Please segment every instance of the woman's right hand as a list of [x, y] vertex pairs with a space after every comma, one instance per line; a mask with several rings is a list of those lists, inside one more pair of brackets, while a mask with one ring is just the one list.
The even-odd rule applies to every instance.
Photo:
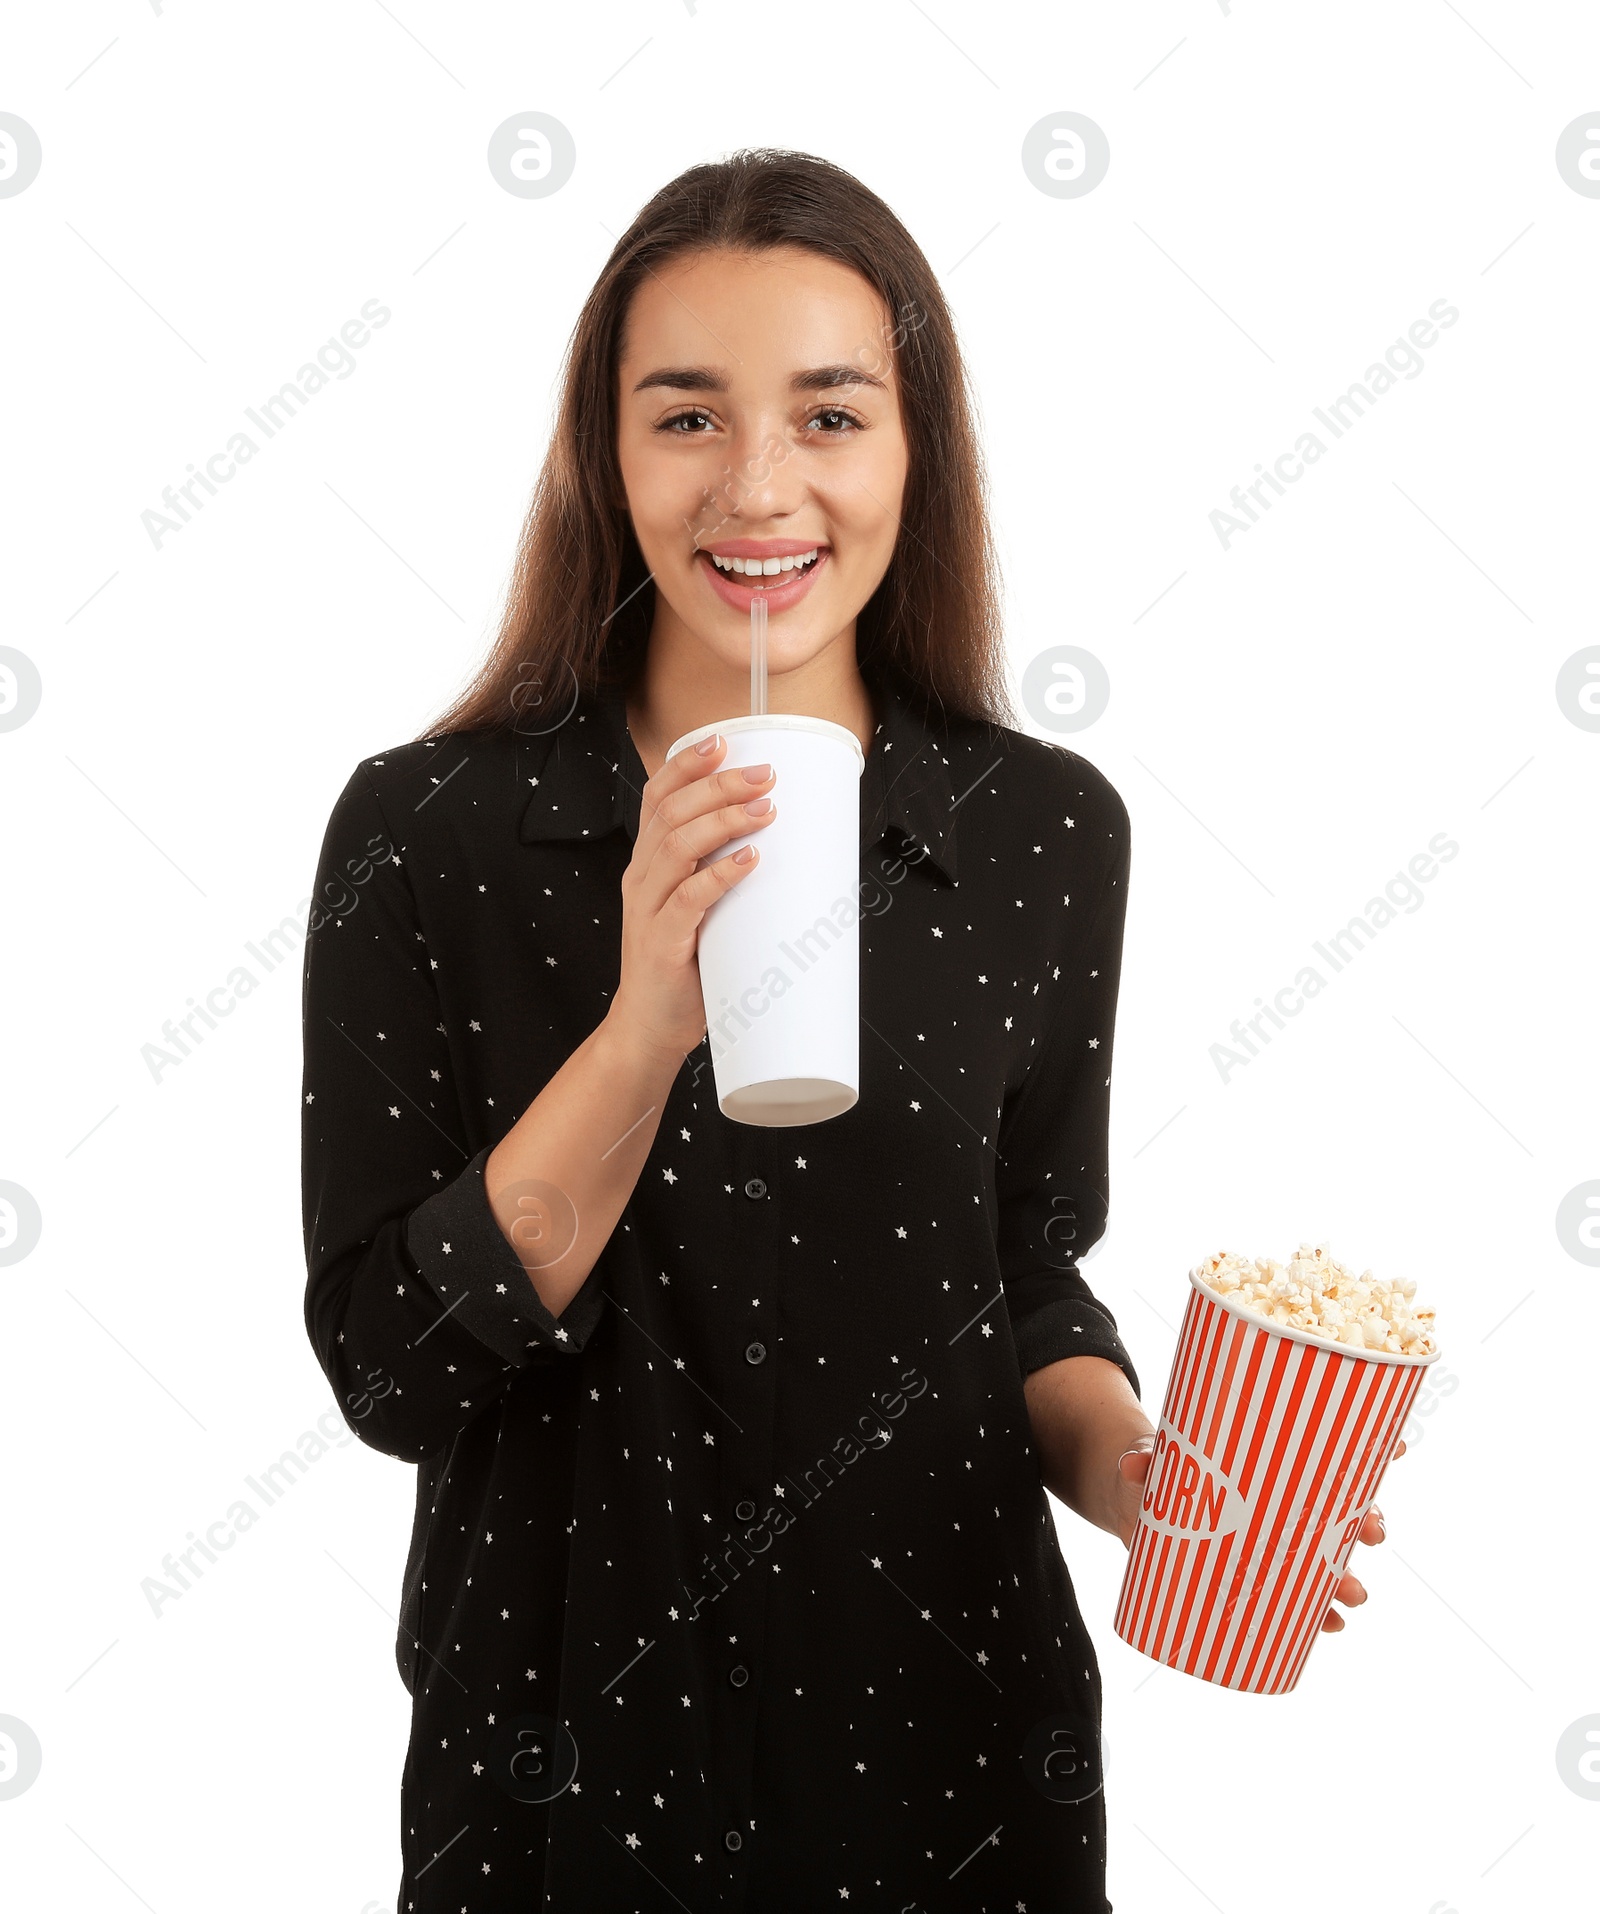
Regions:
[[[625, 1039], [675, 1067], [702, 1039], [707, 1027], [698, 966], [698, 930], [708, 908], [754, 869], [759, 860], [753, 844], [696, 870], [697, 861], [737, 837], [765, 828], [776, 815], [772, 766], [718, 769], [727, 749], [721, 735], [679, 752], [648, 780], [641, 795], [640, 821], [633, 856], [622, 877], [623, 919], [620, 983], [607, 1019]], [[765, 812], [751, 812], [751, 805], [767, 805]]]

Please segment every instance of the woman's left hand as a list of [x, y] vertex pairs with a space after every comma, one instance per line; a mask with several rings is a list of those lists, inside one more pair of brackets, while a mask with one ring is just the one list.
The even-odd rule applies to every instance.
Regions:
[[[1154, 1437], [1123, 1453], [1118, 1461], [1118, 1531], [1125, 1545], [1130, 1546], [1136, 1528], [1154, 1444]], [[1347, 1606], [1359, 1606], [1367, 1600], [1367, 1590], [1355, 1575], [1347, 1571], [1334, 1588], [1333, 1599]], [[1375, 1507], [1368, 1511], [1357, 1534], [1357, 1541], [1371, 1545], [1381, 1543], [1386, 1537], [1381, 1511]], [[1338, 1632], [1345, 1627], [1345, 1619], [1330, 1609], [1320, 1626], [1324, 1632]], [[1403, 1438], [1393, 1452], [1396, 1457], [1404, 1453], [1407, 1446]]]

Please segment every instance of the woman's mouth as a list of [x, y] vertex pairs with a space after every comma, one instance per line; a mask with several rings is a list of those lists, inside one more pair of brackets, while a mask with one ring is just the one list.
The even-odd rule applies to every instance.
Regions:
[[747, 577], [752, 579], [774, 577], [794, 571], [803, 571], [816, 562], [821, 548], [813, 547], [807, 552], [773, 558], [708, 555], [719, 570], [730, 575]]
[[828, 561], [831, 548], [822, 545], [778, 554], [729, 554], [701, 550], [696, 553], [696, 563], [702, 565], [711, 588], [724, 603], [747, 613], [758, 595], [767, 603], [769, 614], [788, 610], [807, 594], [815, 577]]

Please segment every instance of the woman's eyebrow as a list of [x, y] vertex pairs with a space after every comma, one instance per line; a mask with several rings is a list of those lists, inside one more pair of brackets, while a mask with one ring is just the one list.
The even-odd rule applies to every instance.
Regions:
[[636, 393], [654, 387], [662, 387], [676, 390], [722, 392], [727, 391], [727, 382], [721, 373], [706, 367], [668, 367], [655, 370], [640, 380], [633, 389]]
[[858, 365], [840, 364], [795, 373], [790, 382], [791, 390], [797, 391], [825, 390], [865, 383], [885, 390], [885, 382]]

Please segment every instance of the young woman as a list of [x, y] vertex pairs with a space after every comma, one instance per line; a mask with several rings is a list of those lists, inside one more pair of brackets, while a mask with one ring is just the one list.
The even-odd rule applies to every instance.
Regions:
[[[479, 680], [425, 737], [358, 764], [332, 811], [305, 971], [304, 1191], [310, 1337], [357, 1433], [419, 1474], [397, 1654], [414, 1710], [402, 1788], [403, 1911], [531, 1909], [586, 1910], [1107, 1910], [1098, 1663], [1058, 1546], [1045, 1488], [1127, 1544], [1154, 1434], [1113, 1317], [1075, 1267], [1104, 1230], [1112, 1038], [1129, 867], [1128, 813], [1088, 761], [1010, 727], [980, 464], [952, 322], [924, 256], [889, 209], [850, 175], [805, 154], [758, 152], [690, 170], [650, 201], [615, 248], [576, 325], [553, 444], [532, 507], [502, 635]], [[725, 742], [663, 761], [675, 737], [748, 708], [749, 603], [768, 594], [770, 706], [847, 725], [861, 741], [861, 1093], [846, 1115], [794, 1128], [751, 1128], [719, 1113], [695, 954], [704, 914], [759, 867], [759, 835], [785, 812], [775, 777], [725, 768]], [[755, 854], [711, 855], [754, 828]]]

